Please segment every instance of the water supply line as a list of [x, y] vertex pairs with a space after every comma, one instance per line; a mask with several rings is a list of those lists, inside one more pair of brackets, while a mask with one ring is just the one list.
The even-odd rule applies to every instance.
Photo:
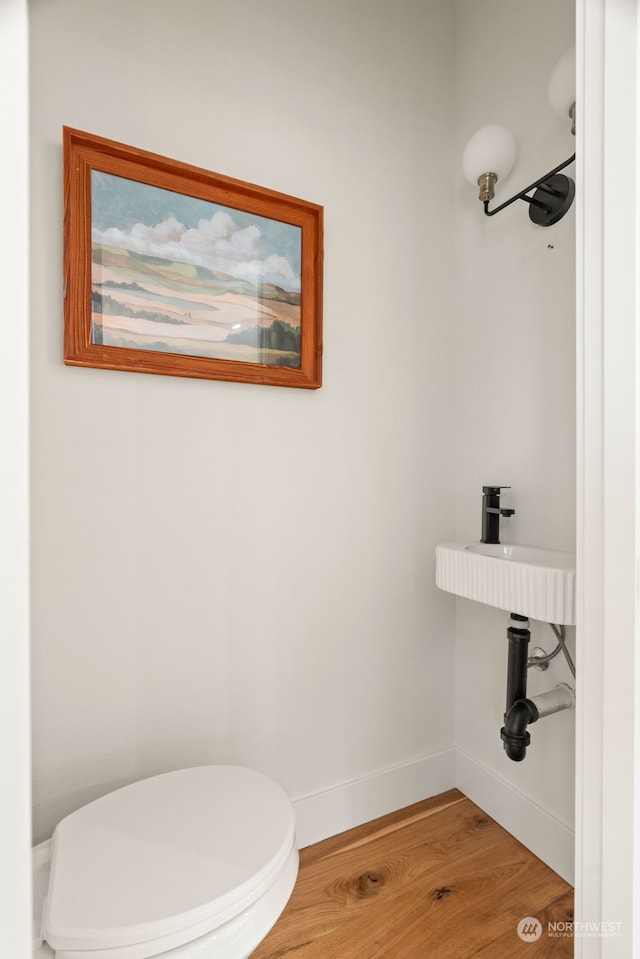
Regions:
[[575, 692], [567, 683], [561, 683], [551, 690], [533, 697], [527, 698], [527, 671], [530, 666], [541, 666], [545, 668], [549, 661], [562, 650], [575, 677], [575, 667], [565, 644], [565, 628], [551, 625], [559, 644], [552, 653], [529, 657], [530, 628], [528, 617], [512, 613], [507, 631], [508, 647], [506, 707], [501, 735], [505, 751], [511, 760], [517, 762], [524, 760], [531, 740], [528, 726], [547, 716], [575, 706]]
[[574, 663], [565, 643], [566, 638], [565, 631], [565, 626], [548, 623], [559, 643], [551, 653], [547, 654], [542, 650], [533, 650], [533, 654], [529, 658], [529, 666], [541, 669], [546, 669], [549, 662], [553, 659], [562, 651], [567, 661], [568, 665], [573, 677], [576, 678], [576, 671]]

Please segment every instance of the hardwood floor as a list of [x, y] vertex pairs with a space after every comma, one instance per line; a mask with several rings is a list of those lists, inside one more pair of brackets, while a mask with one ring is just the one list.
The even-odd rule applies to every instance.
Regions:
[[[573, 889], [461, 793], [455, 789], [301, 850], [298, 881], [285, 911], [251, 959], [417, 959], [539, 959], [545, 957], [563, 958], [573, 956], [573, 942], [562, 926], [573, 919]], [[522, 940], [516, 931], [519, 921], [534, 916], [542, 925], [540, 937]]]

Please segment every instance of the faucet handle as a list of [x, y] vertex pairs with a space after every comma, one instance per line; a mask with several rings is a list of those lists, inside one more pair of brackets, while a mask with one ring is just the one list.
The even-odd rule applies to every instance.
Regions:
[[509, 486], [483, 486], [483, 494], [490, 495], [500, 495], [500, 491], [504, 489], [508, 489], [512, 487]]

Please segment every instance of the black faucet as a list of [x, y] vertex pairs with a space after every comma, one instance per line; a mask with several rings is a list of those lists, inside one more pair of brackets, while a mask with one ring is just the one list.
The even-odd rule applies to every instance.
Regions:
[[482, 517], [482, 533], [481, 542], [489, 544], [499, 544], [500, 540], [499, 535], [499, 528], [500, 516], [510, 517], [515, 513], [514, 509], [500, 508], [500, 493], [502, 489], [507, 489], [511, 487], [487, 486], [483, 486]]

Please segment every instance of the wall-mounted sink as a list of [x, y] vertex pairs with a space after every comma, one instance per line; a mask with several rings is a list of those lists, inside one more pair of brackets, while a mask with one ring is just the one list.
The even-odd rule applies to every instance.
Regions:
[[575, 625], [575, 553], [509, 544], [492, 545], [477, 542], [440, 544], [436, 548], [436, 585], [445, 591], [534, 619], [559, 625]]

